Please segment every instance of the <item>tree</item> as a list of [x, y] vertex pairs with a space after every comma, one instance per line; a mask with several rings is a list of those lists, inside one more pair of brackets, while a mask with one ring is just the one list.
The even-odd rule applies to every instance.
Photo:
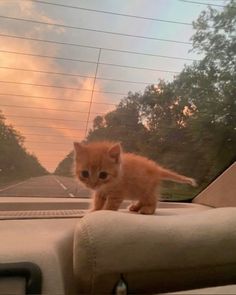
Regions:
[[174, 84], [160, 81], [158, 85], [153, 85], [146, 88], [140, 99], [141, 108], [143, 117], [146, 122], [149, 131], [148, 134], [149, 139], [148, 143], [149, 145], [148, 152], [148, 156], [162, 164], [171, 168], [178, 168], [181, 173], [187, 172], [183, 167], [181, 159], [183, 154], [186, 156], [187, 149], [185, 144], [187, 140], [186, 125], [189, 117], [189, 113], [185, 111], [186, 107], [190, 111], [191, 107], [187, 102], [181, 99], [175, 93]]
[[6, 124], [4, 116], [0, 112], [0, 175], [0, 183], [3, 183], [7, 181], [11, 181], [17, 179], [21, 179], [33, 176], [43, 175], [47, 173], [47, 172], [39, 162], [37, 158], [33, 155], [27, 152], [23, 145], [24, 139], [19, 132], [18, 132], [11, 126]]
[[71, 152], [60, 162], [55, 170], [54, 174], [69, 177], [73, 177], [75, 173], [74, 172], [73, 170], [74, 154], [75, 153]]
[[110, 112], [103, 117], [97, 116], [94, 121], [94, 125], [92, 130], [88, 133], [87, 141], [101, 140], [105, 140], [118, 141], [122, 142], [125, 149], [127, 151], [142, 153], [146, 138], [147, 130], [142, 121], [140, 110], [140, 105], [139, 100], [141, 95], [137, 93], [129, 93], [127, 97], [121, 100], [121, 101], [114, 111]]
[[236, 77], [236, 14], [235, 1], [231, 1], [221, 13], [211, 8], [207, 11], [202, 12], [198, 19], [194, 24], [196, 32], [192, 38], [193, 42], [193, 50], [198, 52], [204, 54], [204, 58], [199, 62], [195, 62], [192, 66], [186, 67], [175, 81], [175, 89], [176, 93], [189, 102], [193, 106], [195, 110], [189, 121], [189, 129], [193, 136], [192, 141], [193, 153], [201, 150], [202, 165], [202, 169], [199, 169], [203, 181], [208, 182], [215, 177], [227, 167], [231, 162], [235, 160], [236, 140], [236, 131], [235, 127], [236, 111], [236, 87], [235, 83]]

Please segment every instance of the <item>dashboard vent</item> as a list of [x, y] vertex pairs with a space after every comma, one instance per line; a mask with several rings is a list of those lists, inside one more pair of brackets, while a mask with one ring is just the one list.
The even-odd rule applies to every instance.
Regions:
[[80, 218], [84, 216], [87, 210], [68, 209], [70, 210], [31, 210], [11, 211], [0, 211], [0, 220], [25, 219], [40, 219], [61, 218]]

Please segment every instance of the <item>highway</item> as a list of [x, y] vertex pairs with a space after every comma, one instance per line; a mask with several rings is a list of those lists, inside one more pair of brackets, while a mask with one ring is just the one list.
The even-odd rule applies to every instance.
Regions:
[[92, 192], [85, 188], [74, 179], [73, 178], [65, 177], [54, 175], [47, 175], [45, 176], [37, 177], [33, 177], [23, 181], [19, 181], [19, 182], [11, 185], [0, 188], [0, 196], [14, 196], [19, 197], [17, 196], [28, 197], [48, 197], [71, 198], [89, 198]]

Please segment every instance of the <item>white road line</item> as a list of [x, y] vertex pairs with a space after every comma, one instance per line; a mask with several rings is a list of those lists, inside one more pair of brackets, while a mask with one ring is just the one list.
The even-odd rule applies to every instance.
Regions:
[[55, 177], [54, 176], [55, 181], [65, 190], [67, 190], [67, 187], [62, 183]]
[[0, 192], [2, 192], [8, 189], [12, 188], [21, 184], [25, 183], [27, 180], [20, 182], [6, 187], [2, 189], [0, 189]]
[[65, 187], [63, 183], [59, 182], [61, 186], [64, 190], [67, 190], [67, 188], [66, 185]]
[[[69, 190], [68, 189], [64, 184], [59, 181], [61, 180], [58, 180], [55, 176], [54, 178], [59, 185], [65, 190]], [[74, 194], [70, 193], [67, 194], [72, 198], [76, 197], [75, 196]]]

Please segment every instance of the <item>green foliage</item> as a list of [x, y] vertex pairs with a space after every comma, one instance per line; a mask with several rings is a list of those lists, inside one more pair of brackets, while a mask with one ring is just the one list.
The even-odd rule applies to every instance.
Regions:
[[120, 141], [127, 152], [128, 151], [142, 153], [142, 142], [139, 142], [141, 138], [144, 142], [147, 138], [147, 130], [143, 124], [141, 115], [140, 110], [140, 102], [139, 104], [140, 95], [136, 93], [135, 94], [129, 93], [127, 97], [121, 100], [115, 111], [108, 113], [104, 117], [98, 116], [95, 118], [94, 123], [93, 130], [90, 130], [87, 139], [89, 141], [101, 140]]
[[203, 59], [203, 62], [209, 62], [213, 63], [216, 67], [227, 72], [235, 72], [235, 67], [236, 57], [235, 53], [236, 47], [235, 48], [236, 36], [235, 32], [236, 22], [236, 0], [231, 0], [221, 13], [216, 10], [211, 8], [206, 11], [202, 12], [196, 22], [193, 23], [193, 26], [196, 31], [192, 38], [193, 44], [193, 50], [206, 55]]
[[54, 174], [62, 176], [72, 177], [74, 176], [73, 165], [73, 161], [74, 157], [73, 152], [71, 152], [59, 163], [54, 173]]
[[0, 175], [0, 185], [6, 182], [13, 181], [19, 179], [23, 179], [29, 177], [43, 175], [48, 172], [43, 168], [34, 155], [28, 153], [25, 149], [23, 145], [24, 139], [12, 126], [6, 125], [4, 117], [0, 112]]
[[228, 166], [235, 159], [236, 139], [236, 68], [236, 1], [231, 1], [221, 13], [211, 8], [207, 11], [202, 12], [198, 19], [194, 24], [196, 32], [192, 38], [193, 42], [193, 50], [204, 54], [203, 59], [199, 62], [185, 68], [184, 70], [175, 81], [176, 94], [185, 99], [194, 106], [195, 110], [193, 114], [189, 119], [189, 129], [192, 133], [193, 153], [201, 151], [202, 167], [199, 171], [201, 174], [200, 180], [207, 183]]

